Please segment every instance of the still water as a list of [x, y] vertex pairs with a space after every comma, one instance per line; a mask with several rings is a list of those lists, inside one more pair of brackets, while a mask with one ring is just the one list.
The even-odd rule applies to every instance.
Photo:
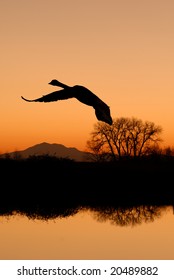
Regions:
[[56, 218], [47, 220], [33, 219], [23, 215], [16, 214], [12, 216], [0, 216], [0, 259], [12, 260], [20, 259], [18, 260], [38, 259], [42, 260], [46, 259], [55, 260], [53, 259], [66, 260], [71, 259], [75, 260], [82, 259], [114, 260], [118, 259], [127, 260], [139, 259], [174, 260], [174, 215], [172, 207], [162, 207], [164, 208], [151, 211], [149, 219], [149, 212], [140, 218], [136, 215], [142, 211], [139, 208], [137, 213], [134, 208], [130, 213], [117, 213], [110, 211], [113, 213], [99, 213], [89, 210], [82, 210], [71, 216], [63, 218]]

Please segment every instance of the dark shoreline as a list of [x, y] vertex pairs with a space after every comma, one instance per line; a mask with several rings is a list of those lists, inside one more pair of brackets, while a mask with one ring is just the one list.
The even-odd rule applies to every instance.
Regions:
[[15, 212], [23, 213], [29, 216], [39, 216], [43, 217], [60, 216], [67, 216], [76, 213], [81, 209], [103, 209], [104, 212], [107, 209], [127, 209], [133, 207], [138, 207], [143, 205], [164, 207], [174, 205], [174, 184], [173, 182], [174, 160], [141, 160], [137, 161], [129, 160], [111, 163], [77, 162], [65, 159], [57, 159], [53, 157], [37, 157], [30, 159], [18, 159], [14, 160], [10, 159], [0, 159], [1, 193], [0, 215], [11, 215]]

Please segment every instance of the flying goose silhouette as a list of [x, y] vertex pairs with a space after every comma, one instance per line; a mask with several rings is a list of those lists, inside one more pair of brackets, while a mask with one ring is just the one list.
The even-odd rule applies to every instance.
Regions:
[[81, 102], [89, 106], [92, 106], [95, 110], [95, 114], [98, 120], [102, 121], [110, 125], [112, 125], [112, 118], [110, 114], [110, 109], [108, 105], [101, 100], [101, 99], [88, 89], [86, 87], [79, 85], [72, 86], [72, 87], [62, 83], [55, 79], [51, 80], [53, 81], [47, 83], [51, 85], [56, 86], [63, 88], [62, 90], [52, 92], [41, 97], [37, 99], [31, 100], [27, 99], [22, 96], [20, 97], [26, 101], [31, 102], [50, 102], [72, 98], [75, 98]]

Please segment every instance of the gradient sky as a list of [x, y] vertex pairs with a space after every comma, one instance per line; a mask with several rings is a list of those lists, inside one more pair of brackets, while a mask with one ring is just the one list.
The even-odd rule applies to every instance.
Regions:
[[28, 103], [21, 99], [21, 95], [29, 99], [34, 99], [57, 89], [47, 84], [54, 78], [71, 86], [78, 84], [85, 86], [95, 93], [110, 106], [112, 117], [133, 117], [153, 122], [163, 128], [162, 136], [165, 145], [174, 146], [174, 15], [174, 0], [168, 0], [72, 0], [32, 0], [28, 1], [22, 0], [7, 0], [1, 1], [0, 18], [1, 42], [0, 46], [1, 62], [0, 72], [1, 77], [0, 90], [1, 99], [0, 106], [0, 128], [1, 132], [0, 147], [0, 153], [9, 152], [15, 150], [20, 150], [41, 142], [58, 143], [84, 150], [92, 132], [97, 121], [93, 108], [85, 105], [76, 100], [67, 100], [50, 103]]

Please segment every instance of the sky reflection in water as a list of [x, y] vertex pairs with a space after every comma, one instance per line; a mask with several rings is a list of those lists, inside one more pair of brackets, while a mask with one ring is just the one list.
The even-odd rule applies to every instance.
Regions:
[[174, 244], [173, 240], [174, 230], [174, 219], [172, 207], [151, 207], [147, 209], [147, 207], [129, 209], [113, 211], [113, 209], [106, 209], [102, 212], [95, 209], [93, 211], [89, 210], [80, 211], [76, 214], [60, 218], [44, 219], [31, 218], [17, 214], [13, 216], [6, 217], [1, 216], [0, 221], [0, 259], [94, 259], [174, 259]]

